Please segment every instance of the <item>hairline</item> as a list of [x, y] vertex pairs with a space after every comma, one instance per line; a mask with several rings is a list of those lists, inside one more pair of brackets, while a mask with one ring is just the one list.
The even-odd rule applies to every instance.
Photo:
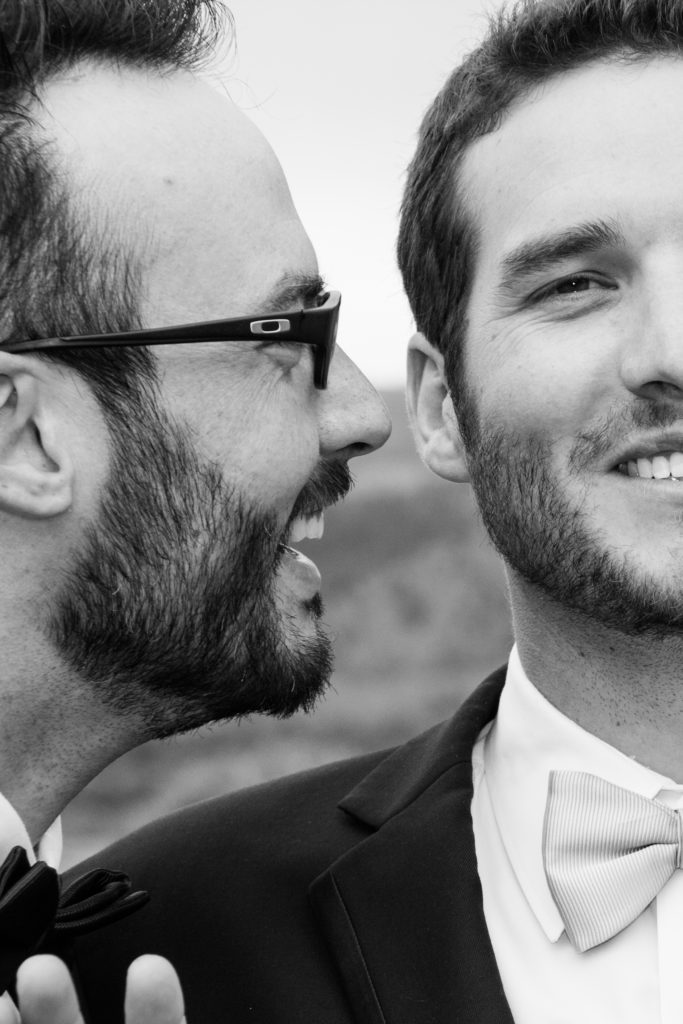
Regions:
[[661, 59], [683, 61], [683, 51], [661, 46], [647, 50], [638, 50], [622, 42], [620, 46], [607, 47], [568, 67], [551, 66], [541, 81], [529, 81], [521, 85], [505, 106], [499, 106], [485, 129], [474, 134], [467, 140], [451, 162], [446, 210], [450, 211], [453, 227], [458, 223], [465, 239], [466, 257], [466, 279], [456, 315], [450, 310], [446, 322], [459, 327], [459, 335], [456, 339], [451, 330], [445, 331], [446, 338], [433, 338], [426, 334], [427, 340], [444, 356], [447, 376], [461, 386], [466, 382], [466, 365], [468, 306], [475, 280], [481, 243], [481, 224], [477, 217], [481, 209], [472, 193], [476, 186], [476, 179], [466, 180], [468, 159], [473, 149], [479, 141], [502, 129], [518, 109], [543, 92], [550, 82], [562, 77], [567, 77], [599, 64], [639, 63], [645, 65]]
[[[40, 109], [49, 110], [45, 95], [51, 84], [88, 68], [110, 67], [163, 77], [179, 72], [196, 76], [226, 52], [224, 42], [233, 43], [232, 16], [222, 0], [99, 0], [23, 0], [3, 6], [0, 37], [6, 57], [0, 70], [0, 144], [6, 176], [7, 210], [0, 210], [4, 247], [3, 337], [33, 337], [67, 333], [110, 333], [139, 327], [148, 282], [142, 264], [155, 239], [139, 231], [126, 234], [120, 204], [98, 202], [89, 189], [83, 190], [50, 127], [41, 123]], [[93, 392], [107, 417], [156, 383], [151, 353], [138, 349], [110, 359], [106, 351], [74, 358], [64, 352], [43, 355], [57, 368], [78, 374]]]

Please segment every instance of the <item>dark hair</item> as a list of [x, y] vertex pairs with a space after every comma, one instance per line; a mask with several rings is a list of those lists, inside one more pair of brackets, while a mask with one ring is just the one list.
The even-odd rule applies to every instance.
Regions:
[[[95, 224], [80, 206], [52, 162], [49, 141], [37, 130], [31, 116], [32, 104], [39, 102], [41, 87], [54, 75], [84, 58], [158, 69], [197, 68], [216, 45], [226, 13], [218, 0], [1, 0], [0, 5], [0, 336], [3, 340], [52, 336], [61, 334], [114, 332], [140, 327], [139, 303], [143, 286], [137, 257], [106, 223]], [[110, 418], [116, 415], [122, 401], [140, 400], [142, 387], [153, 378], [153, 359], [146, 349], [88, 350], [42, 353], [40, 358], [55, 359], [74, 368], [86, 379]]]
[[451, 75], [426, 114], [420, 129], [417, 151], [410, 165], [402, 206], [398, 248], [399, 264], [417, 327], [445, 357], [447, 379], [456, 407], [463, 379], [463, 348], [467, 302], [476, 262], [477, 235], [458, 176], [467, 147], [478, 138], [498, 128], [511, 105], [548, 78], [600, 58], [638, 59], [660, 53], [683, 52], [683, 4], [676, 0], [523, 0], [492, 19], [485, 39]]

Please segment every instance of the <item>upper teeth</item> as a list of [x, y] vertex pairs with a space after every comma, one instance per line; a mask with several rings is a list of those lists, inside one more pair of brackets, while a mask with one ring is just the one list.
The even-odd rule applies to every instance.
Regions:
[[290, 532], [289, 543], [294, 543], [306, 539], [319, 539], [323, 536], [324, 524], [324, 520], [322, 512], [311, 516], [302, 516], [298, 517], [293, 521]]
[[683, 452], [676, 451], [656, 455], [651, 458], [643, 457], [620, 464], [618, 468], [622, 473], [626, 473], [630, 476], [651, 479], [683, 479]]

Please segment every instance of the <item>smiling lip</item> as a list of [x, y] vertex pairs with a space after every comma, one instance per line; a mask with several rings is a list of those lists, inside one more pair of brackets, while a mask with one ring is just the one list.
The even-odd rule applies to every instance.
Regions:
[[[289, 543], [281, 543], [280, 548], [284, 566], [286, 565], [288, 578], [302, 598], [310, 599], [321, 590], [322, 579], [319, 569], [313, 561]], [[323, 532], [323, 517], [321, 513], [313, 516], [298, 517], [291, 523], [288, 541], [297, 541], [307, 539], [317, 539], [321, 537]]]
[[613, 456], [611, 464], [608, 468], [616, 470], [623, 466], [627, 466], [629, 462], [638, 462], [638, 460], [652, 460], [657, 457], [669, 457], [676, 453], [683, 453], [683, 432], [661, 431], [657, 434], [653, 434], [632, 440]]
[[314, 562], [299, 551], [287, 545], [282, 545], [282, 554], [287, 567], [290, 578], [294, 580], [299, 588], [310, 597], [321, 589], [321, 574]]
[[289, 577], [301, 594], [309, 598], [319, 591], [322, 582], [320, 572], [313, 561], [291, 545], [302, 540], [317, 540], [323, 536], [324, 526], [323, 510], [319, 510], [308, 514], [297, 516], [288, 524], [288, 528], [280, 545], [281, 554], [287, 566]]

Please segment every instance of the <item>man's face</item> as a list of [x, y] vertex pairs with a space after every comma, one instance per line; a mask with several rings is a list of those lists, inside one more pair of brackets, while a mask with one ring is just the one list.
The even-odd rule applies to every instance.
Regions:
[[683, 627], [683, 123], [679, 111], [683, 87], [683, 63], [676, 58], [630, 64], [599, 63], [555, 78], [512, 110], [499, 130], [477, 141], [466, 155], [462, 184], [479, 230], [479, 247], [466, 333], [464, 416], [476, 428], [467, 463], [488, 530], [514, 573], [570, 606], [625, 632]]
[[[146, 731], [159, 734], [250, 711], [285, 713], [310, 703], [330, 674], [329, 642], [320, 624], [319, 575], [314, 565], [287, 545], [319, 530], [322, 511], [348, 490], [347, 460], [383, 444], [389, 429], [385, 408], [370, 385], [342, 352], [335, 353], [326, 392], [313, 388], [311, 351], [303, 346], [198, 344], [158, 348], [160, 387], [125, 423], [112, 424], [111, 464], [98, 519], [88, 525], [61, 594], [52, 630], [64, 655], [120, 711], [144, 717]], [[230, 103], [188, 73], [154, 76], [91, 66], [50, 86], [45, 100], [59, 152], [82, 193], [84, 207], [142, 252], [145, 327], [159, 326], [277, 311], [313, 301], [317, 276], [316, 258], [294, 209], [282, 172], [266, 141]]]

